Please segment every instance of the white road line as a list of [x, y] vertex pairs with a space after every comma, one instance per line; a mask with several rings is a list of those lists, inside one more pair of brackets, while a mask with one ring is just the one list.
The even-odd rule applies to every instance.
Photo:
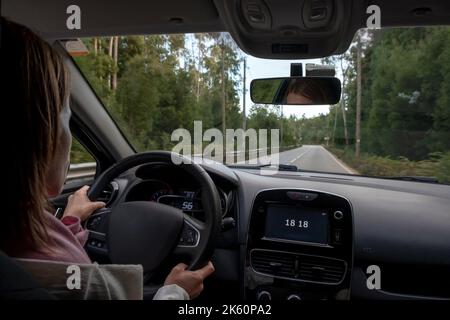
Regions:
[[312, 150], [310, 149], [306, 150], [306, 151], [302, 153], [298, 156], [292, 160], [288, 162], [290, 163], [288, 164], [291, 164], [298, 160], [302, 157], [307, 153]]
[[334, 155], [332, 153], [322, 146], [320, 146], [332, 159], [348, 173], [353, 174], [357, 174], [357, 172], [356, 172], [345, 165]]

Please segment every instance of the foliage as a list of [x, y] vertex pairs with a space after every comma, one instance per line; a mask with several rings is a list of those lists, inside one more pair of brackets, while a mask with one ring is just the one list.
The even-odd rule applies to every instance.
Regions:
[[450, 152], [444, 153], [439, 152], [430, 154], [430, 158], [426, 160], [414, 161], [404, 157], [393, 158], [389, 157], [383, 157], [364, 153], [358, 158], [354, 158], [354, 151], [350, 149], [342, 149], [329, 146], [329, 150], [360, 174], [370, 176], [386, 176], [390, 177], [403, 176], [415, 176], [434, 177], [441, 183], [445, 183], [450, 184]]
[[[360, 34], [363, 44], [362, 73], [362, 86], [361, 149], [363, 153], [358, 160], [354, 155], [356, 107], [356, 64], [355, 45], [343, 56], [329, 58], [324, 61], [333, 64], [338, 68], [344, 64], [344, 91], [345, 111], [350, 144], [346, 147], [344, 139], [343, 107], [339, 104], [331, 107], [328, 116], [328, 129], [321, 133], [321, 137], [312, 137], [312, 143], [328, 135], [332, 137], [331, 142], [336, 148], [345, 148], [344, 161], [362, 173], [372, 175], [429, 175], [438, 177], [442, 181], [448, 181], [450, 172], [448, 165], [448, 156], [450, 148], [450, 27], [428, 27], [426, 28], [407, 28], [384, 29], [365, 34]], [[326, 121], [319, 123], [317, 119], [308, 119], [311, 123], [316, 122], [313, 130], [323, 130]]]
[[281, 85], [283, 80], [279, 79], [280, 80], [261, 80], [253, 82], [251, 90], [252, 92], [252, 100], [258, 103], [273, 103], [276, 96], [277, 92]]
[[[204, 34], [195, 36], [183, 35], [163, 35], [119, 37], [119, 42], [117, 66], [111, 56], [111, 49], [106, 45], [110, 38], [91, 38], [83, 40], [91, 52], [88, 56], [75, 58], [77, 63], [88, 80], [133, 144], [138, 150], [165, 149], [171, 148], [170, 133], [177, 128], [193, 129], [193, 119], [202, 119], [204, 128], [219, 126], [221, 122], [222, 84], [224, 85], [227, 128], [237, 128], [242, 121], [238, 105], [238, 78], [240, 63], [240, 56], [229, 37], [218, 34]], [[117, 88], [111, 89], [110, 82], [113, 73], [117, 73]], [[187, 49], [190, 43], [193, 48], [192, 52]], [[222, 68], [224, 79], [222, 83]]]
[[[427, 28], [389, 29], [360, 32], [358, 36], [362, 45], [362, 75], [361, 156], [355, 159], [354, 152], [356, 124], [356, 56], [355, 42], [345, 54], [327, 58], [323, 62], [335, 65], [343, 79], [343, 95], [340, 103], [330, 107], [329, 112], [312, 118], [290, 116], [284, 117], [280, 106], [254, 104], [247, 116], [247, 128], [260, 129], [280, 129], [281, 146], [296, 146], [302, 144], [324, 144], [331, 147], [347, 163], [363, 174], [376, 175], [434, 175], [442, 181], [448, 181], [450, 156], [450, 27], [427, 27]], [[185, 128], [192, 132], [194, 120], [202, 120], [204, 128], [221, 128], [224, 117], [226, 128], [236, 129], [242, 126], [242, 114], [239, 108], [242, 54], [228, 34], [212, 33], [210, 34], [134, 36], [118, 37], [118, 59], [111, 54], [111, 38], [91, 38], [83, 40], [91, 52], [88, 56], [75, 58], [78, 65], [121, 128], [138, 150], [167, 149], [174, 145], [170, 138], [171, 131], [178, 128]], [[262, 97], [270, 93], [273, 88], [266, 88], [257, 93]], [[112, 76], [117, 76], [117, 87], [111, 85]]]
[[75, 139], [73, 139], [72, 144], [71, 152], [70, 156], [70, 160], [72, 164], [76, 164], [88, 162], [95, 162], [94, 158], [90, 155], [80, 143]]

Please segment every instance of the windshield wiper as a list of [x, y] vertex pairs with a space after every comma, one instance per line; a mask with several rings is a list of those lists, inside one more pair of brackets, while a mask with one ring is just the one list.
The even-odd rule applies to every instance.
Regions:
[[439, 181], [438, 179], [434, 177], [422, 176], [393, 176], [389, 177], [382, 177], [386, 179], [397, 180], [407, 181], [418, 182], [435, 183], [439, 183]]
[[280, 164], [276, 165], [270, 164], [263, 164], [261, 165], [230, 165], [229, 167], [235, 168], [250, 169], [270, 168], [281, 171], [291, 171], [295, 172], [300, 171], [297, 166], [293, 165]]

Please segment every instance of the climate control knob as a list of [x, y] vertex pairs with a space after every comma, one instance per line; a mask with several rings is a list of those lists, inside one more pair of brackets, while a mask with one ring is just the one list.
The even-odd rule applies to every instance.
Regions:
[[272, 296], [271, 296], [270, 292], [266, 291], [260, 291], [257, 295], [257, 300], [260, 301], [270, 301], [272, 300]]

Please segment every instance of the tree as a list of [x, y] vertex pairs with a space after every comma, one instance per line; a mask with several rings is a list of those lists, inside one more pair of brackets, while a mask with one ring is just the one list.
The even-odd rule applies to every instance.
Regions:
[[362, 54], [361, 35], [359, 35], [357, 39], [357, 78], [357, 82], [356, 115], [356, 119], [355, 142], [355, 154], [356, 158], [360, 158], [360, 153], [361, 131], [361, 122], [362, 92], [362, 80], [361, 82], [362, 74], [362, 69], [361, 64]]

